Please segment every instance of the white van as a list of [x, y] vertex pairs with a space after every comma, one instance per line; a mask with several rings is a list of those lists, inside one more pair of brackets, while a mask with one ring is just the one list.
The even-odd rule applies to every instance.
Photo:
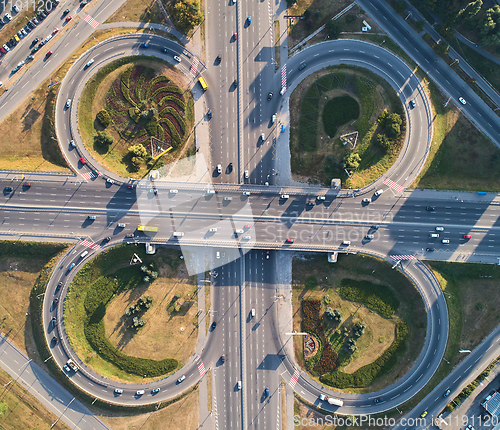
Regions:
[[352, 242], [345, 240], [342, 242], [342, 246], [350, 246], [350, 243]]
[[184, 236], [184, 232], [174, 232], [173, 235], [175, 237], [180, 237]]
[[87, 250], [83, 252], [80, 256], [82, 259], [86, 257], [88, 255], [89, 251]]
[[245, 170], [244, 175], [245, 179], [248, 179], [249, 178], [249, 174], [248, 170]]
[[252, 308], [251, 311], [251, 316], [252, 318], [256, 316], [255, 315], [256, 313], [254, 308]]
[[378, 190], [373, 194], [377, 197], [380, 196], [383, 192], [383, 190], [381, 189], [379, 190]]

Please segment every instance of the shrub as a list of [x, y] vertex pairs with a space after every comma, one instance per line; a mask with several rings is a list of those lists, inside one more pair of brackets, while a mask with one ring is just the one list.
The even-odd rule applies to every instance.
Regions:
[[[132, 145], [128, 147], [128, 152], [136, 157], [143, 158], [147, 157], [147, 151], [145, 147], [141, 144], [135, 144], [137, 145]], [[145, 272], [147, 269], [145, 266], [142, 266], [141, 269]], [[143, 267], [146, 268], [143, 270]]]
[[310, 290], [311, 289], [315, 289], [318, 284], [317, 278], [314, 276], [310, 276], [306, 278], [304, 285], [305, 288]]
[[111, 117], [107, 111], [108, 110], [103, 109], [102, 110], [98, 112], [96, 118], [99, 123], [105, 128], [106, 128], [110, 125], [111, 121]]
[[329, 343], [325, 342], [321, 356], [321, 358], [318, 362], [314, 368], [314, 371], [321, 375], [327, 372], [336, 370], [338, 367], [338, 356]]
[[113, 144], [114, 140], [114, 139], [108, 132], [104, 131], [97, 131], [97, 136], [94, 137], [94, 142], [98, 145], [102, 147], [107, 147]]
[[151, 136], [156, 136], [157, 129], [158, 123], [156, 119], [155, 118], [151, 118], [144, 126], [147, 133]]
[[203, 15], [199, 9], [199, 5], [198, 1], [181, 0], [177, 0], [172, 9], [172, 14], [177, 24], [177, 27], [183, 32], [187, 33], [193, 29], [203, 21]]
[[331, 20], [327, 22], [326, 27], [327, 34], [331, 37], [329, 38], [337, 39], [340, 35], [342, 31], [342, 25], [340, 21], [336, 20]]
[[331, 99], [325, 104], [322, 115], [323, 126], [325, 131], [330, 137], [334, 137], [337, 132], [337, 128], [359, 117], [360, 111], [358, 102], [353, 98], [349, 96], [344, 96], [340, 97], [336, 97]]

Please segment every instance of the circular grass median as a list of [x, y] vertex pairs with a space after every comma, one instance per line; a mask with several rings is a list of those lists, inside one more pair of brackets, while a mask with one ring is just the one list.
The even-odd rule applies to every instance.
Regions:
[[404, 142], [406, 133], [406, 126], [404, 112], [397, 94], [389, 84], [369, 71], [357, 67], [335, 66], [311, 74], [294, 90], [290, 98], [291, 132], [290, 136], [291, 168], [294, 179], [315, 183], [321, 183], [329, 186], [332, 178], [341, 178], [343, 187], [360, 188], [370, 183], [387, 171], [397, 158]]
[[[71, 345], [81, 360], [101, 375], [113, 379], [137, 383], [149, 378], [165, 377], [180, 367], [192, 354], [197, 342], [197, 290], [196, 279], [188, 276], [178, 251], [159, 248], [155, 255], [148, 255], [140, 248], [121, 245], [100, 254], [88, 263], [77, 273], [70, 286], [65, 300], [64, 313], [65, 326]], [[141, 258], [142, 263], [130, 265], [134, 252]], [[168, 308], [174, 297], [180, 305], [177, 310]]]
[[79, 102], [78, 116], [79, 120], [79, 130], [87, 149], [99, 164], [122, 176], [140, 178], [145, 176], [151, 169], [160, 167], [181, 157], [195, 154], [195, 143], [191, 132], [194, 121], [194, 103], [188, 87], [188, 82], [182, 73], [166, 63], [143, 56], [123, 58], [104, 67], [87, 82]]
[[[363, 391], [375, 391], [394, 383], [410, 369], [417, 359], [425, 340], [426, 318], [425, 308], [418, 292], [407, 278], [399, 272], [390, 270], [388, 263], [371, 257], [360, 255], [339, 255], [338, 263], [332, 264], [327, 262], [325, 256], [311, 256], [304, 259], [295, 259], [293, 265], [293, 282], [294, 330], [313, 334], [313, 340], [293, 338], [297, 362], [315, 379], [336, 389]], [[317, 352], [311, 349], [316, 346]]]

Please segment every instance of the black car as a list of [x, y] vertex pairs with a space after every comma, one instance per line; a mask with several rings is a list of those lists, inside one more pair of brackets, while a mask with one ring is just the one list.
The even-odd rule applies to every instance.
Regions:
[[375, 404], [382, 402], [383, 399], [380, 397], [378, 397], [374, 399], [374, 403], [377, 403]]
[[28, 21], [27, 28], [28, 26], [31, 30], [35, 28], [35, 25], [30, 21], [29, 23]]
[[217, 324], [216, 321], [213, 321], [211, 325], [211, 330], [214, 330], [215, 329]]
[[55, 344], [53, 345], [57, 345], [58, 341], [58, 338], [54, 336], [52, 339], [52, 342]]
[[271, 100], [273, 96], [273, 92], [272, 91], [268, 93], [267, 99], [270, 100]]
[[40, 12], [37, 16], [37, 18], [39, 21], [43, 21], [43, 20], [45, 17], [46, 16], [41, 13]]
[[435, 248], [426, 248], [426, 251], [429, 252], [434, 252], [435, 250]]
[[56, 287], [54, 295], [55, 293], [56, 295], [62, 286], [64, 284], [61, 282], [60, 281]]
[[58, 298], [55, 298], [53, 301], [53, 306], [56, 306], [58, 302]]
[[209, 109], [207, 113], [207, 115], [208, 119], [212, 119], [212, 111]]
[[314, 203], [312, 202], [307, 202], [306, 205], [309, 206], [314, 206]]
[[233, 169], [233, 163], [231, 163], [233, 162], [229, 163], [228, 168], [228, 173], [231, 173]]
[[53, 316], [51, 320], [55, 326], [57, 320], [55, 316]]
[[233, 83], [234, 87], [237, 87], [238, 85], [237, 79], [236, 81], [235, 79]]
[[225, 356], [223, 354], [220, 359], [222, 364], [224, 364], [225, 360]]
[[435, 207], [431, 206], [429, 206], [425, 209], [428, 211], [434, 211], [435, 209]]
[[67, 9], [65, 11], [64, 9], [63, 16], [66, 16], [70, 11], [71, 10]]
[[373, 225], [372, 224], [371, 229], [376, 230], [380, 229], [379, 228], [379, 225]]
[[36, 38], [31, 42], [31, 46], [33, 46], [37, 43], [39, 42], [39, 38], [38, 37]]
[[5, 192], [9, 193], [13, 191], [13, 188], [11, 186], [7, 186], [4, 188], [4, 192]]

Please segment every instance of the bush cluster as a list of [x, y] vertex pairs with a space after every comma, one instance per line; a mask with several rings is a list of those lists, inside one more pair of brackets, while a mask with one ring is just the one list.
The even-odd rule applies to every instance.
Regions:
[[360, 110], [358, 102], [350, 96], [343, 96], [341, 97], [336, 97], [329, 100], [325, 105], [322, 114], [322, 119], [325, 132], [332, 138], [336, 135], [338, 127], [358, 118], [360, 114]]
[[381, 315], [387, 318], [391, 318], [397, 310], [399, 306], [399, 301], [391, 290], [385, 286], [374, 284], [368, 281], [360, 281], [349, 279], [343, 279], [340, 287], [338, 290], [339, 294], [345, 299], [361, 303], [365, 305], [370, 309], [377, 312]]
[[408, 335], [408, 327], [404, 321], [399, 321], [396, 326], [396, 338], [386, 351], [378, 358], [373, 362], [360, 368], [352, 374], [345, 373], [339, 371], [326, 373], [320, 377], [320, 382], [333, 387], [342, 389], [349, 388], [357, 388], [366, 387], [372, 384], [376, 378], [390, 371], [397, 363], [399, 355], [405, 351], [406, 347], [405, 341]]
[[111, 123], [111, 117], [106, 109], [101, 109], [97, 114], [96, 118], [99, 123], [105, 128], [107, 128]]

